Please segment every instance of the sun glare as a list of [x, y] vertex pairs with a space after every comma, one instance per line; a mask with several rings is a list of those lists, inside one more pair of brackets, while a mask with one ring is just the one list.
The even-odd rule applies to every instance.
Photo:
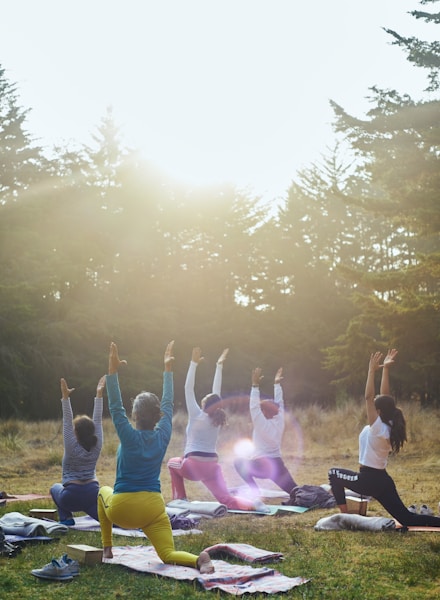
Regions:
[[247, 458], [251, 456], [254, 450], [254, 445], [250, 439], [240, 439], [234, 446], [234, 454], [238, 457], [243, 458]]

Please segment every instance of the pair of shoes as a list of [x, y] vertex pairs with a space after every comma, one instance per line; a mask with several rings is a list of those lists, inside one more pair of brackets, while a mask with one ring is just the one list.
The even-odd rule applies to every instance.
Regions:
[[35, 569], [31, 571], [31, 574], [38, 578], [59, 581], [69, 581], [73, 579], [73, 575], [71, 574], [69, 566], [66, 564], [61, 564], [57, 559], [52, 559], [50, 563], [46, 564], [45, 566], [40, 569]]
[[418, 505], [413, 504], [408, 507], [408, 511], [412, 513], [417, 514], [428, 516], [430, 516], [434, 515], [434, 513], [432, 509], [428, 506], [426, 504], [422, 504], [419, 510], [417, 506]]
[[79, 565], [78, 561], [71, 559], [67, 554], [63, 554], [59, 559], [52, 559], [51, 562], [40, 569], [35, 569], [31, 571], [32, 575], [39, 578], [60, 581], [69, 581], [79, 575]]

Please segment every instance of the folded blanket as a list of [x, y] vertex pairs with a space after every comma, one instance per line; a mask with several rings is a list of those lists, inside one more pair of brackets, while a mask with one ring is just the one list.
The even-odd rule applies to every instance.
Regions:
[[245, 543], [230, 543], [228, 544], [217, 544], [204, 549], [210, 554], [211, 557], [215, 556], [220, 557], [227, 555], [235, 557], [250, 563], [258, 563], [275, 562], [280, 561], [284, 558], [282, 553], [266, 551]]
[[370, 531], [375, 532], [395, 530], [396, 526], [395, 522], [392, 518], [378, 517], [368, 517], [356, 514], [340, 513], [322, 518], [316, 523], [314, 528], [316, 531], [339, 530], [347, 530]]
[[189, 517], [193, 514], [211, 518], [217, 518], [225, 516], [228, 511], [227, 507], [223, 504], [217, 502], [203, 501], [190, 501], [178, 499], [177, 500], [173, 500], [167, 503], [167, 508], [174, 508], [189, 510]]
[[70, 528], [55, 521], [30, 517], [24, 515], [18, 512], [5, 513], [0, 519], [0, 525], [3, 529], [5, 534], [16, 535], [27, 537], [66, 534]]
[[249, 565], [233, 565], [220, 560], [213, 560], [215, 572], [211, 574], [202, 575], [197, 569], [175, 565], [164, 564], [158, 557], [155, 549], [151, 546], [139, 546], [135, 547], [113, 547], [113, 559], [103, 559], [103, 563], [118, 564], [138, 571], [181, 580], [197, 581], [205, 590], [218, 589], [236, 596], [248, 593], [262, 593], [273, 594], [287, 591], [297, 586], [304, 584], [309, 580], [303, 577], [288, 578], [277, 571], [266, 567], [253, 567]]
[[232, 495], [237, 496], [253, 499], [257, 496], [262, 499], [266, 499], [279, 498], [287, 499], [290, 497], [288, 493], [283, 490], [279, 488], [276, 489], [272, 488], [258, 488], [258, 492], [256, 492], [248, 486], [244, 485], [245, 486], [241, 486], [230, 488], [229, 491]]

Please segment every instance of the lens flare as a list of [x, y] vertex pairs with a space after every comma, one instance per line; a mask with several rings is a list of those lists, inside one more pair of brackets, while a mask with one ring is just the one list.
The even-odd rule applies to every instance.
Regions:
[[255, 448], [253, 443], [250, 439], [244, 438], [246, 439], [242, 439], [235, 443], [234, 448], [234, 454], [238, 457], [243, 458], [247, 458], [251, 456]]

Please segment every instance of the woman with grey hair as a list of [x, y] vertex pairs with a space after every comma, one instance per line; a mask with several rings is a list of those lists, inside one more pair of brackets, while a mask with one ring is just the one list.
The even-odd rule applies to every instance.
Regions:
[[101, 529], [104, 558], [112, 558], [112, 528], [113, 522], [126, 529], [142, 529], [156, 550], [159, 557], [164, 563], [175, 564], [197, 568], [202, 573], [212, 573], [214, 569], [208, 553], [204, 551], [197, 555], [175, 549], [171, 525], [165, 506], [161, 491], [160, 477], [161, 465], [171, 437], [174, 394], [172, 366], [174, 359], [172, 353], [174, 342], [170, 342], [165, 351], [162, 401], [152, 392], [141, 392], [134, 400], [132, 414], [134, 426], [130, 423], [123, 406], [118, 379], [118, 369], [126, 360], [120, 360], [116, 344], [112, 342], [110, 347], [109, 362], [109, 373], [106, 378], [109, 408], [120, 442], [117, 452], [116, 481], [113, 489], [108, 486], [100, 487], [98, 499], [98, 512]]

